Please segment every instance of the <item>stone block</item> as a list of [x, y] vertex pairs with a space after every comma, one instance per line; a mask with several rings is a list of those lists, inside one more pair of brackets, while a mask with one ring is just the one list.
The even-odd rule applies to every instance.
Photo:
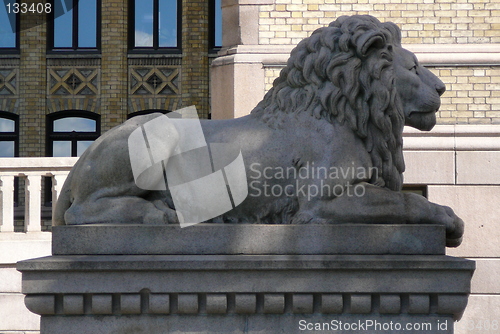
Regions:
[[413, 314], [425, 314], [430, 312], [430, 296], [428, 295], [420, 295], [412, 294], [409, 296], [409, 300], [408, 313]]
[[487, 295], [483, 294], [479, 295], [471, 294], [469, 298], [467, 307], [461, 319], [455, 324], [455, 334], [481, 334], [498, 333], [500, 330], [500, 320], [497, 318], [500, 313], [500, 295], [496, 294], [491, 294]]
[[397, 314], [401, 312], [401, 296], [396, 294], [390, 294], [386, 295], [381, 295], [380, 297], [379, 308], [379, 312], [382, 314]]
[[92, 309], [92, 314], [100, 315], [113, 314], [112, 295], [108, 294], [97, 294], [92, 296], [92, 301], [91, 305]]
[[455, 151], [405, 151], [404, 154], [405, 163], [407, 167], [404, 176], [405, 183], [410, 184], [455, 184]]
[[319, 254], [422, 254], [436, 255], [444, 254], [444, 227], [435, 225], [384, 225], [380, 224], [328, 225], [234, 225], [200, 224], [182, 230], [178, 225], [159, 226], [126, 225], [94, 225], [57, 226], [53, 227], [53, 255], [73, 255], [96, 254], [102, 255], [123, 254], [155, 254], [159, 255], [176, 254], [181, 255], [208, 254], [221, 255], [244, 254], [252, 255]]
[[140, 314], [141, 312], [141, 295], [137, 294], [123, 294], [120, 298], [120, 313], [123, 314]]
[[263, 311], [264, 313], [273, 314], [280, 314], [284, 313], [285, 305], [285, 296], [282, 294], [264, 294], [263, 299]]
[[294, 294], [292, 297], [292, 306], [293, 304], [292, 312], [295, 313], [304, 314], [308, 314], [313, 313], [314, 303], [314, 299], [312, 294]]
[[500, 152], [494, 151], [460, 151], [456, 153], [457, 155], [457, 169], [459, 172], [457, 175], [457, 184], [483, 184], [485, 185], [500, 184]]
[[196, 294], [180, 294], [179, 293], [177, 303], [178, 301], [177, 309], [178, 307], [178, 312], [181, 314], [193, 314], [198, 313], [199, 308], [198, 299], [198, 295]]
[[157, 293], [149, 295], [149, 312], [153, 314], [166, 314], [170, 313], [170, 295], [168, 294], [158, 294]]
[[67, 295], [63, 296], [63, 313], [67, 315], [79, 315], [84, 314], [84, 299], [83, 295]]
[[257, 304], [256, 295], [254, 294], [236, 294], [235, 297], [235, 312], [241, 314], [251, 314], [256, 312], [256, 308]]
[[350, 307], [350, 312], [356, 314], [367, 314], [371, 312], [372, 306], [372, 300], [371, 295], [365, 295], [353, 294], [352, 296], [351, 294]]
[[323, 294], [321, 298], [321, 307], [322, 313], [330, 314], [329, 313], [335, 314], [339, 314], [343, 312], [343, 296], [340, 294]]
[[[31, 312], [25, 305], [30, 302], [29, 298], [25, 300], [25, 296], [19, 293], [2, 293], [0, 296], [0, 333], [3, 333], [15, 330], [16, 334], [20, 331], [39, 331], [40, 316]], [[51, 305], [54, 305], [53, 301]], [[47, 311], [51, 310], [44, 310]]]
[[500, 230], [495, 222], [500, 214], [500, 207], [491, 204], [500, 202], [500, 186], [474, 186], [428, 186], [428, 199], [433, 202], [451, 207], [459, 217], [461, 217], [465, 223], [465, 230], [464, 239], [460, 247], [452, 249], [447, 249], [447, 255], [466, 257], [489, 257], [496, 258], [500, 252], [500, 244], [496, 241], [500, 240]]
[[223, 314], [227, 313], [227, 296], [224, 294], [208, 294], [206, 297], [206, 310], [207, 314]]
[[477, 294], [494, 294], [500, 292], [500, 258], [492, 258], [490, 259], [475, 259], [476, 264], [476, 268], [475, 273], [472, 279], [471, 286], [471, 292]]

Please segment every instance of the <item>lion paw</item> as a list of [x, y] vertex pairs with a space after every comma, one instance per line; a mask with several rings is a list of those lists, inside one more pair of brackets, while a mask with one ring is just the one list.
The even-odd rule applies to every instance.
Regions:
[[436, 205], [436, 212], [435, 221], [444, 225], [446, 229], [446, 247], [456, 247], [460, 245], [462, 241], [464, 230], [464, 223], [462, 219], [458, 217], [450, 207], [444, 206]]

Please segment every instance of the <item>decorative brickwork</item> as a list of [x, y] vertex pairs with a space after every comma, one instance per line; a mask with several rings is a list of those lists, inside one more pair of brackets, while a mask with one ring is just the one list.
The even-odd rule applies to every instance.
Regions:
[[209, 111], [209, 65], [208, 52], [209, 46], [208, 41], [209, 9], [208, 5], [209, 1], [203, 0], [182, 0], [182, 46], [183, 50], [182, 73], [181, 86], [182, 92], [183, 106], [195, 105], [198, 111], [200, 118], [207, 118]]
[[274, 5], [260, 5], [259, 34], [259, 44], [296, 44], [316, 29], [329, 23], [341, 15], [366, 14], [372, 15], [383, 21], [390, 21], [399, 25], [402, 29], [403, 43], [500, 43], [500, 3], [496, 0], [426, 0], [422, 1], [410, 0], [276, 0]]
[[[22, 41], [20, 48], [19, 89], [20, 100], [18, 112], [20, 115], [20, 156], [25, 157], [37, 157], [45, 155], [45, 128], [46, 96], [46, 88], [44, 84], [46, 81], [46, 31], [45, 14], [30, 13], [25, 15], [20, 15], [20, 38]], [[27, 0], [28, 6], [32, 3], [36, 4], [40, 1], [34, 0]]]
[[127, 28], [128, 2], [123, 0], [102, 0], [101, 47], [102, 51], [101, 66], [102, 83], [101, 100], [102, 111], [101, 124], [102, 133], [126, 120], [127, 114], [127, 78], [128, 74], [127, 67]]

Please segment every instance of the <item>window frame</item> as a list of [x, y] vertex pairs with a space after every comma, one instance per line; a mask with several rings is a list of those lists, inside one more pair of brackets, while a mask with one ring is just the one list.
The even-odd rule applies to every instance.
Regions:
[[[71, 141], [71, 157], [77, 157], [77, 145], [78, 141], [88, 141], [92, 140], [95, 141], [101, 134], [100, 115], [92, 112], [80, 110], [66, 110], [53, 113], [47, 115], [46, 134], [46, 156], [53, 157], [53, 142], [58, 140]], [[78, 132], [74, 131], [70, 132], [54, 132], [54, 121], [71, 117], [86, 118], [96, 122], [96, 132]]]
[[13, 141], [14, 143], [14, 157], [19, 157], [19, 130], [20, 132], [19, 125], [19, 115], [12, 113], [4, 111], [0, 111], [0, 118], [3, 118], [8, 119], [14, 121], [14, 132], [0, 132], [0, 141]]
[[128, 52], [131, 54], [156, 53], [163, 54], [182, 54], [182, 0], [177, 0], [177, 47], [159, 47], [159, 0], [153, 0], [153, 47], [143, 47], [145, 46], [137, 47], [135, 45], [135, 0], [129, 0], [129, 14], [128, 48]]
[[[14, 132], [0, 132], [0, 141], [14, 141], [14, 157], [19, 157], [19, 140], [20, 136], [19, 135], [20, 131], [19, 124], [19, 119], [20, 119], [19, 115], [9, 112], [0, 110], [0, 118], [8, 119], [14, 121]], [[14, 182], [14, 207], [19, 207], [19, 177], [15, 177]]]
[[[222, 47], [222, 45], [219, 45], [215, 45], [216, 35], [216, 26], [217, 22], [216, 17], [216, 0], [209, 0], [209, 53], [217, 53]], [[222, 4], [222, 0], [221, 1], [221, 6]], [[221, 11], [221, 16], [222, 16], [222, 12]], [[222, 40], [221, 39], [221, 44], [222, 44]], [[222, 21], [222, 17], [220, 18]]]
[[[78, 0], [73, 0], [72, 33], [72, 47], [54, 47], [54, 35], [55, 31], [54, 22], [54, 10], [47, 14], [48, 21], [47, 28], [47, 54], [75, 53], [98, 54], [101, 52], [101, 22], [102, 0], [96, 0], [96, 48], [88, 47], [78, 47], [78, 34], [79, 30], [78, 23], [78, 9], [80, 1]], [[55, 1], [60, 1], [58, 0], [49, 0], [55, 9]]]
[[[20, 13], [16, 13], [18, 14], [15, 14], [16, 18], [15, 37], [16, 43], [15, 47], [0, 47], [0, 54], [19, 54], [20, 52]], [[5, 7], [4, 4], [0, 4], [0, 5]], [[19, 2], [20, 1], [16, 0], [15, 2]]]

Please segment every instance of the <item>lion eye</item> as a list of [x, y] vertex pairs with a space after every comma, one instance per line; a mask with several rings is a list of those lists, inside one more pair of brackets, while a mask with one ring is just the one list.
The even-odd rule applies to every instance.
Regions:
[[417, 73], [417, 65], [416, 64], [409, 69], [409, 70], [413, 72], [413, 73]]

